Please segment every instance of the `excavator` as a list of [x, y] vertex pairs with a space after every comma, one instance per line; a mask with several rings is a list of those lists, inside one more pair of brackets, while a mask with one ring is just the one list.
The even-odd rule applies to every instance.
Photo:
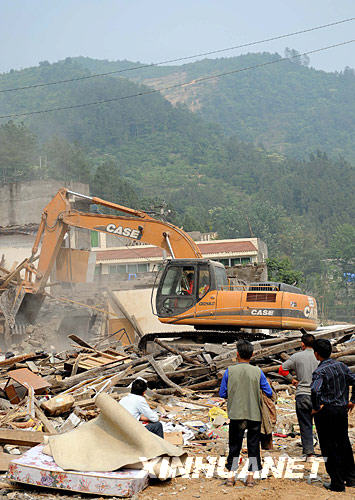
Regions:
[[[30, 258], [5, 279], [8, 285], [16, 275], [17, 279], [12, 286], [4, 287], [4, 281], [0, 286], [4, 290], [0, 297], [0, 310], [3, 314], [7, 331], [17, 331], [24, 325], [33, 324], [46, 295], [45, 289], [68, 232], [73, 227], [102, 232], [127, 238], [132, 241], [154, 245], [163, 249], [172, 257], [164, 263], [159, 282], [155, 288], [155, 312], [161, 323], [179, 325], [193, 325], [197, 335], [206, 335], [216, 340], [222, 339], [225, 335], [233, 337], [243, 329], [298, 329], [315, 330], [317, 326], [317, 306], [314, 297], [303, 294], [299, 288], [287, 284], [274, 282], [254, 283], [234, 287], [229, 284], [225, 267], [221, 263], [203, 258], [197, 245], [183, 230], [167, 222], [156, 219], [144, 212], [126, 207], [95, 197], [87, 196], [62, 187], [43, 211]], [[76, 198], [85, 199], [90, 203], [117, 211], [117, 215], [86, 212], [74, 209], [72, 201]], [[165, 332], [161, 334], [148, 334], [142, 343], [157, 336], [176, 336], [176, 332]], [[25, 273], [24, 279], [19, 279], [19, 270]]]

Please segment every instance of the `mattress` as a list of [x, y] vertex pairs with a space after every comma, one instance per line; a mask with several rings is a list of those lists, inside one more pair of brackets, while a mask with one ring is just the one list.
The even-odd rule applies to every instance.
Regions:
[[82, 493], [111, 496], [126, 497], [130, 497], [144, 489], [148, 484], [148, 472], [144, 470], [127, 469], [123, 468], [112, 472], [89, 472], [65, 471], [58, 466], [54, 461], [52, 457], [43, 453], [43, 445], [39, 445], [30, 449], [19, 458], [11, 461], [9, 465], [7, 476], [9, 480], [41, 487], [52, 488], [63, 490], [68, 490]]

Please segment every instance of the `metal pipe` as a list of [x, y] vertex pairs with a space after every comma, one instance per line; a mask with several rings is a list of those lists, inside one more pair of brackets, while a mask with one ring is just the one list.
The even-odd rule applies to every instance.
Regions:
[[93, 197], [89, 196], [79, 193], [69, 190], [66, 191], [68, 192], [66, 193], [71, 194], [78, 197], [92, 201], [93, 199]]
[[175, 259], [174, 251], [173, 250], [170, 242], [169, 235], [167, 232], [164, 232], [163, 235], [165, 238], [166, 239], [169, 250], [173, 259]]

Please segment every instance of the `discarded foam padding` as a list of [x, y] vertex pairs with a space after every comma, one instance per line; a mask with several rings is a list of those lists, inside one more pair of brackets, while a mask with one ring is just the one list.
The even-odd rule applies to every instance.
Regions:
[[54, 462], [53, 458], [43, 453], [43, 445], [39, 445], [29, 450], [20, 458], [11, 461], [8, 469], [7, 478], [13, 481], [38, 486], [67, 490], [88, 494], [103, 495], [123, 497], [130, 497], [142, 491], [148, 484], [148, 472], [144, 470], [123, 469], [112, 472], [87, 472], [65, 471]]
[[100, 410], [100, 415], [94, 419], [81, 425], [72, 431], [58, 435], [48, 437], [48, 445], [44, 448], [44, 452], [52, 456], [56, 464], [66, 470], [89, 471], [111, 471], [134, 465], [140, 468], [143, 461], [165, 456], [174, 457], [180, 457], [185, 454], [182, 449], [173, 445], [150, 432], [123, 407], [108, 395], [103, 393], [96, 397], [95, 403]]

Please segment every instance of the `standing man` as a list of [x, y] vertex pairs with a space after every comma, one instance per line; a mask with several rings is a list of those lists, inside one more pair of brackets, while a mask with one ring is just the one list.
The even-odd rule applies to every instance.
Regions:
[[159, 419], [158, 413], [151, 409], [146, 400], [144, 394], [147, 389], [147, 382], [141, 378], [137, 378], [132, 384], [131, 391], [132, 393], [122, 398], [119, 403], [138, 420], [142, 422], [146, 427], [146, 429], [164, 439], [163, 427]]
[[[312, 408], [311, 393], [312, 373], [318, 367], [318, 362], [314, 354], [313, 348], [313, 343], [315, 339], [312, 334], [306, 333], [301, 336], [301, 345], [302, 351], [295, 353], [286, 361], [282, 365], [279, 369], [279, 373], [292, 381], [292, 384], [296, 386], [296, 412], [300, 428], [301, 439], [303, 450], [306, 459], [314, 455], [312, 424]], [[289, 374], [289, 370], [294, 370], [296, 374], [296, 379]]]
[[[321, 362], [313, 374], [312, 387], [311, 385], [312, 394], [313, 412], [323, 458], [326, 460], [325, 466], [331, 480], [330, 484], [323, 484], [328, 490], [341, 492], [346, 490], [344, 486], [355, 487], [355, 469], [353, 453], [348, 434], [348, 411], [352, 411], [355, 405], [355, 376], [345, 364], [330, 358], [332, 350], [331, 343], [323, 338], [314, 342], [314, 351], [316, 358]], [[349, 403], [349, 386], [352, 386], [352, 397]]]
[[[228, 415], [230, 420], [229, 427], [229, 453], [226, 465], [227, 470], [234, 472], [237, 470], [239, 463], [239, 457], [245, 430], [247, 429], [247, 443], [249, 463], [249, 473], [246, 480], [247, 487], [255, 485], [253, 480], [254, 472], [261, 470], [260, 446], [261, 410], [261, 400], [260, 388], [268, 397], [272, 397], [272, 390], [264, 374], [259, 367], [253, 366], [249, 364], [253, 353], [253, 346], [249, 341], [241, 340], [237, 342], [237, 356], [238, 364], [228, 367], [223, 376], [219, 393], [220, 397], [227, 398]], [[227, 480], [227, 484], [231, 486], [235, 484], [235, 475]]]

